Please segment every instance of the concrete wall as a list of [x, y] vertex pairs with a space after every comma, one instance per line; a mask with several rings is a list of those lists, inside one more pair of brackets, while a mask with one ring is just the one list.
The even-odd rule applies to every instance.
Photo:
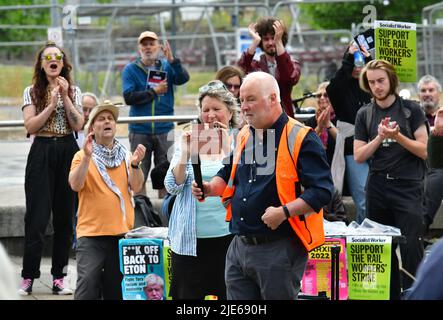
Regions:
[[[0, 208], [0, 241], [5, 247], [9, 254], [18, 255], [22, 255], [24, 232], [24, 224], [25, 206], [5, 206]], [[439, 230], [439, 234], [443, 229], [443, 206], [441, 206], [430, 229], [435, 231]], [[346, 208], [348, 216], [350, 220], [355, 220], [356, 213], [355, 212], [355, 207], [351, 197], [344, 197], [344, 204]], [[159, 212], [162, 200], [156, 199], [150, 199], [155, 209]], [[50, 239], [53, 231], [50, 223], [46, 232], [46, 234], [48, 239]], [[50, 254], [50, 242], [45, 246], [44, 254]]]

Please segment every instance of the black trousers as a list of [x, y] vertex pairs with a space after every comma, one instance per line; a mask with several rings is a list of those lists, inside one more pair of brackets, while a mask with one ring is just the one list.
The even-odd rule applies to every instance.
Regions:
[[[168, 141], [168, 133], [151, 135], [129, 132], [129, 139], [131, 152], [134, 152], [138, 144], [143, 144], [146, 148], [146, 154], [142, 161], [142, 169], [144, 174], [145, 184], [147, 179], [150, 172], [151, 166], [151, 162], [152, 154], [154, 154], [154, 162], [155, 166], [157, 166], [168, 159], [167, 155], [169, 150], [173, 145], [173, 141]], [[154, 181], [153, 184], [154, 187]]]
[[[366, 214], [369, 219], [382, 224], [389, 225], [399, 228], [401, 232], [406, 238], [406, 243], [400, 245], [400, 249], [403, 268], [413, 275], [415, 275], [418, 266], [424, 255], [424, 251], [422, 239], [424, 230], [423, 225], [423, 200], [424, 194], [422, 181], [395, 179], [387, 179], [386, 176], [376, 175], [370, 175], [368, 178], [366, 194]], [[394, 255], [392, 263], [391, 274], [391, 299], [398, 296], [400, 290], [398, 286], [400, 278], [403, 290], [408, 289], [413, 284], [413, 279], [404, 274], [399, 274], [396, 256]]]
[[214, 238], [197, 238], [197, 257], [181, 255], [172, 252], [171, 261], [172, 280], [171, 282], [170, 295], [173, 300], [185, 299], [202, 300], [208, 295], [216, 295], [219, 300], [226, 300], [226, 288], [224, 275], [225, 273], [225, 263], [227, 250], [233, 237], [231, 234], [226, 236]]
[[73, 156], [78, 150], [78, 146], [72, 134], [59, 138], [36, 137], [30, 149], [27, 161], [25, 177], [26, 210], [25, 217], [25, 238], [22, 277], [34, 279], [40, 277], [40, 265], [44, 241], [45, 232], [52, 212], [54, 235], [53, 234], [52, 265], [51, 274], [56, 278], [66, 276], [72, 237], [72, 223], [74, 207], [74, 193], [68, 183], [68, 177]]

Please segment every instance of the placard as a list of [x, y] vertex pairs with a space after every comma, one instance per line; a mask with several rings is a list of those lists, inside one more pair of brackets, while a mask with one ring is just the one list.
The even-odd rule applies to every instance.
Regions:
[[132, 239], [121, 239], [119, 242], [120, 264], [120, 270], [123, 274], [122, 289], [123, 300], [165, 300], [169, 291], [170, 281], [170, 249], [168, 240], [144, 238], [134, 238]]
[[376, 59], [381, 59], [389, 61], [395, 68], [400, 81], [403, 82], [417, 82], [417, 59], [416, 36], [416, 24], [414, 23], [387, 21], [380, 21], [376, 20], [375, 25]]
[[364, 300], [389, 300], [390, 296], [391, 253], [392, 247], [392, 236], [348, 236], [346, 240], [347, 254], [348, 276], [349, 299]]

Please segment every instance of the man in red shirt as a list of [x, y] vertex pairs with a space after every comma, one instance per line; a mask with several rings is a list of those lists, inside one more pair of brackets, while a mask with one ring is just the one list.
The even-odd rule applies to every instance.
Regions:
[[[251, 44], [246, 51], [245, 50], [237, 64], [247, 73], [258, 71], [262, 71], [273, 75], [276, 79], [279, 85], [281, 102], [288, 116], [294, 117], [294, 110], [291, 95], [292, 89], [298, 82], [300, 77], [301, 71], [299, 62], [292, 59], [285, 49], [285, 45], [287, 44], [288, 36], [286, 28], [282, 21], [275, 18], [264, 18], [260, 19], [257, 23], [253, 23], [248, 26], [249, 32], [253, 40]], [[259, 61], [252, 59], [258, 46], [263, 52]]]

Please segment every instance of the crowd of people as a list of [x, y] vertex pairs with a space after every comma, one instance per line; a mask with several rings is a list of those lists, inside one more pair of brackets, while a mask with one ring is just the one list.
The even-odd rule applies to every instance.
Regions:
[[[350, 222], [342, 201], [342, 193], [346, 190], [353, 198], [356, 209], [356, 222], [361, 223], [365, 218], [399, 228], [407, 242], [400, 246], [402, 265], [416, 280], [399, 272], [395, 255], [391, 280], [391, 299], [399, 299], [403, 290], [409, 298], [441, 298], [441, 286], [430, 286], [432, 294], [427, 295], [421, 283], [430, 283], [429, 274], [437, 273], [434, 266], [441, 259], [440, 246], [436, 246], [431, 262], [419, 267], [424, 260], [423, 238], [431, 225], [443, 199], [441, 141], [443, 134], [443, 108], [439, 107], [441, 84], [428, 74], [418, 81], [419, 103], [398, 96], [399, 80], [393, 66], [385, 60], [374, 60], [366, 49], [351, 42], [344, 54], [342, 64], [333, 77], [319, 84], [315, 95], [317, 103], [316, 113], [304, 123], [295, 120], [291, 93], [301, 76], [300, 63], [292, 58], [285, 49], [288, 33], [283, 21], [274, 17], [263, 17], [248, 27], [252, 41], [235, 66], [226, 66], [216, 72], [213, 80], [200, 86], [197, 101], [199, 122], [218, 131], [222, 146], [218, 152], [203, 152], [192, 148], [193, 130], [183, 131], [179, 142], [171, 140], [174, 122], [129, 123], [129, 150], [115, 138], [119, 107], [108, 101], [101, 101], [92, 93], [82, 93], [70, 78], [71, 64], [63, 49], [50, 42], [37, 52], [32, 85], [24, 90], [23, 114], [26, 131], [34, 137], [27, 161], [25, 179], [26, 209], [21, 295], [31, 295], [34, 280], [40, 277], [40, 264], [46, 228], [52, 212], [54, 231], [52, 258], [53, 293], [60, 295], [74, 294], [63, 284], [74, 234], [78, 276], [74, 299], [122, 299], [118, 241], [134, 227], [134, 209], [132, 197], [145, 193], [148, 174], [166, 163], [170, 166], [160, 178], [159, 199], [167, 193], [176, 195], [168, 226], [172, 255], [170, 292], [166, 292], [163, 280], [152, 274], [146, 277], [145, 294], [150, 299], [203, 299], [209, 295], [231, 300], [268, 299], [294, 300], [298, 297], [309, 251], [325, 243], [323, 220]], [[122, 73], [122, 94], [132, 116], [174, 115], [174, 86], [185, 84], [192, 79], [167, 42], [152, 31], [144, 31], [137, 39], [139, 58], [127, 64]], [[364, 56], [364, 65], [354, 63], [355, 51], [361, 51]], [[263, 51], [258, 61], [253, 58], [258, 47]], [[197, 184], [197, 172], [203, 179]]]

